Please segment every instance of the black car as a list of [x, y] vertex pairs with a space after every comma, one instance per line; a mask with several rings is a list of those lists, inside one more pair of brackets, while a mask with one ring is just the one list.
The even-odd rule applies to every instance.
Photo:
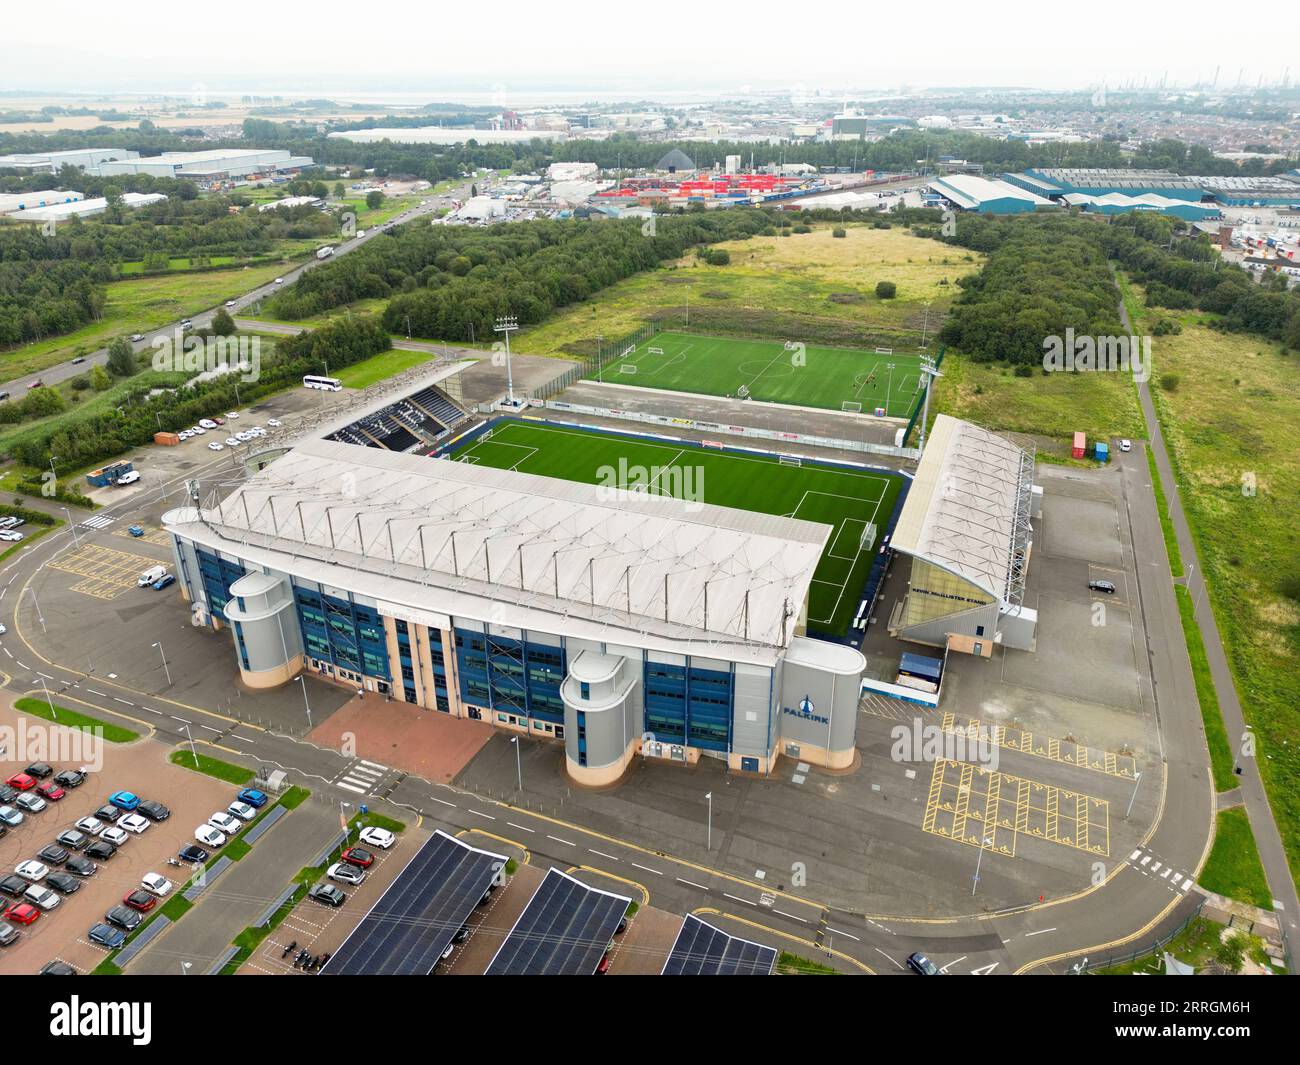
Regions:
[[113, 824], [123, 815], [123, 811], [117, 807], [111, 804], [107, 804], [94, 812], [93, 816], [107, 824]]
[[59, 845], [73, 851], [78, 851], [84, 848], [90, 840], [89, 836], [77, 829], [71, 828], [60, 833], [55, 842]]
[[458, 944], [464, 943], [469, 938], [470, 930], [467, 925], [462, 925], [453, 937], [453, 943]]
[[106, 861], [112, 858], [117, 852], [117, 848], [112, 844], [103, 840], [96, 840], [87, 847], [84, 853], [86, 857], [98, 861]]
[[939, 969], [925, 954], [916, 951], [907, 958], [907, 964], [916, 973], [922, 975], [937, 975], [941, 973]]
[[1114, 594], [1116, 590], [1116, 586], [1112, 582], [1104, 580], [1089, 580], [1088, 585], [1090, 590], [1101, 592], [1105, 594]]
[[202, 848], [194, 844], [190, 844], [180, 850], [178, 856], [181, 861], [193, 864], [194, 863], [202, 864], [207, 861], [210, 856], [208, 852]]
[[314, 885], [307, 894], [315, 900], [329, 906], [336, 907], [341, 906], [346, 900], [346, 894], [332, 885], [322, 883]]
[[95, 862], [85, 857], [79, 855], [69, 858], [65, 865], [65, 870], [77, 876], [84, 878], [91, 876], [97, 872], [98, 866]]
[[105, 915], [105, 920], [127, 932], [132, 931], [140, 925], [144, 918], [139, 912], [124, 905], [118, 905], [110, 909]]
[[139, 804], [135, 812], [142, 815], [155, 822], [161, 822], [167, 820], [170, 816], [170, 811], [168, 807], [154, 800], [143, 800]]
[[82, 883], [74, 876], [62, 871], [50, 873], [45, 879], [45, 883], [63, 895], [71, 895], [80, 889]]
[[54, 772], [53, 767], [47, 763], [39, 762], [35, 762], [25, 768], [25, 773], [39, 780], [43, 780], [51, 776]]
[[89, 930], [88, 939], [92, 942], [110, 949], [116, 949], [124, 944], [126, 937], [124, 932], [107, 924], [97, 923]]
[[37, 860], [49, 866], [62, 866], [70, 856], [69, 851], [57, 844], [52, 843], [41, 849], [36, 856]]
[[85, 774], [78, 770], [68, 769], [55, 774], [54, 782], [65, 789], [75, 788], [81, 785], [86, 779]]
[[20, 934], [16, 928], [9, 924], [0, 927], [0, 947], [7, 947], [13, 945], [20, 938]]
[[44, 965], [39, 971], [39, 975], [77, 975], [77, 971], [74, 967], [67, 963], [59, 960], [52, 960]]
[[16, 898], [22, 895], [31, 883], [24, 878], [13, 872], [0, 879], [0, 893]]
[[19, 794], [18, 790], [7, 784], [0, 784], [0, 804], [12, 804]]

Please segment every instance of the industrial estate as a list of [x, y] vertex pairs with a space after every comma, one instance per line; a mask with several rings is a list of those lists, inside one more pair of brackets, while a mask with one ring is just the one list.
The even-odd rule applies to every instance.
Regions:
[[0, 749], [1, 973], [101, 975], [1284, 975], [1295, 968], [1300, 578], [1294, 441], [1300, 320], [1300, 94], [1286, 77], [1232, 86], [1216, 72], [1188, 85], [1126, 81], [1112, 89], [705, 92], [563, 105], [543, 91], [379, 105], [368, 95], [45, 95], [10, 83], [0, 105]]

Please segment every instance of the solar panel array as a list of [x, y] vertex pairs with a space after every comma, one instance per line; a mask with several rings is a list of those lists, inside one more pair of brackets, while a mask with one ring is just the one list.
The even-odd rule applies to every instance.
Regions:
[[559, 870], [551, 868], [486, 970], [486, 975], [593, 975], [632, 901], [628, 898], [591, 888]]
[[685, 920], [662, 972], [663, 975], [770, 975], [774, 969], [777, 953], [774, 949], [732, 936], [690, 914]]
[[470, 847], [439, 830], [424, 844], [323, 969], [321, 975], [428, 975], [504, 864], [507, 858]]

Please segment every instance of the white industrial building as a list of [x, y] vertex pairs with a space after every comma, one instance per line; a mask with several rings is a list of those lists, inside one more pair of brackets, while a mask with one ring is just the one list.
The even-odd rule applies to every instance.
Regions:
[[312, 158], [292, 156], [287, 150], [261, 149], [214, 149], [195, 152], [170, 152], [155, 156], [101, 163], [98, 171], [101, 176], [144, 174], [162, 178], [190, 179], [202, 184], [207, 184], [257, 176], [271, 177], [313, 166]]
[[545, 175], [550, 182], [564, 182], [594, 180], [599, 176], [599, 168], [596, 163], [586, 162], [558, 162], [550, 165]]
[[0, 216], [20, 213], [33, 209], [76, 202], [85, 199], [82, 193], [64, 190], [41, 190], [43, 191], [16, 193], [0, 193]]
[[136, 159], [140, 155], [136, 151], [118, 148], [88, 148], [48, 152], [24, 153], [0, 156], [0, 169], [14, 169], [27, 172], [40, 172], [57, 173], [63, 166], [74, 166], [94, 175], [98, 175], [100, 166], [106, 162]]
[[[104, 213], [108, 207], [107, 198], [99, 197], [49, 205], [44, 207], [35, 208], [23, 212], [22, 219], [28, 221], [65, 221], [73, 217], [90, 217]], [[129, 208], [138, 208], [166, 200], [166, 196], [158, 193], [142, 194], [127, 192], [121, 196], [122, 206]]]
[[462, 144], [472, 139], [480, 144], [500, 144], [525, 143], [533, 139], [554, 140], [567, 140], [567, 132], [551, 130], [492, 130], [465, 128], [427, 127], [408, 128], [378, 128], [359, 130], [330, 132], [327, 137], [349, 140], [358, 143], [374, 143], [386, 140], [395, 144], [425, 144], [448, 145]]

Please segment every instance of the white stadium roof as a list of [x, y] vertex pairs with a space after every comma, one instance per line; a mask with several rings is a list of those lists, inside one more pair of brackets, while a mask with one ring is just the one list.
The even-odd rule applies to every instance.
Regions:
[[775, 649], [787, 647], [801, 615], [813, 573], [832, 529], [826, 525], [330, 441], [306, 441], [200, 512], [185, 507], [164, 518], [170, 531], [269, 567], [328, 584], [341, 584], [366, 596], [429, 609], [419, 586], [438, 587], [437, 610], [487, 621], [595, 639], [628, 639], [679, 651], [686, 640], [701, 654], [726, 642], [739, 657], [769, 662]]
[[891, 540], [890, 548], [926, 560], [959, 576], [1006, 604], [1019, 602], [1023, 578], [1023, 554], [1029, 530], [1029, 512], [1034, 456], [1002, 437], [941, 413], [936, 419]]

